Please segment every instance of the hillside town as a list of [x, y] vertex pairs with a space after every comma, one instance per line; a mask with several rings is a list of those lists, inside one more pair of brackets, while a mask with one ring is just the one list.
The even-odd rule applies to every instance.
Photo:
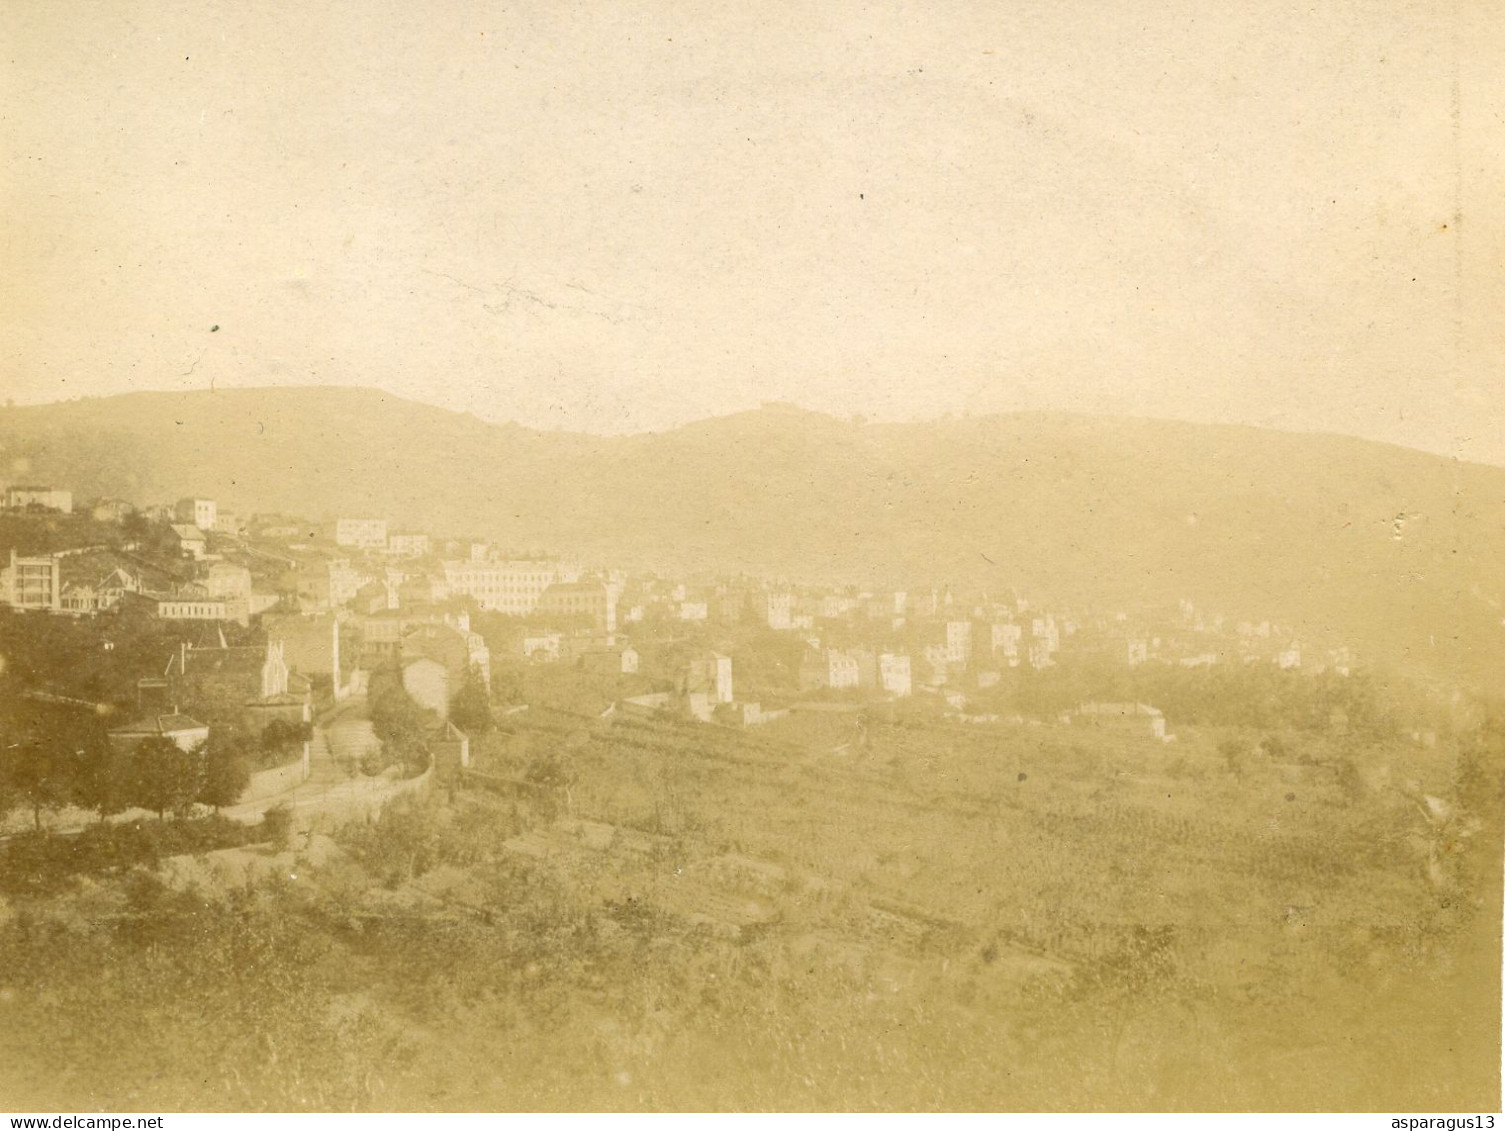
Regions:
[[[335, 1056], [315, 1091], [274, 1065], [258, 1072], [159, 1034], [164, 1086], [194, 1092], [208, 1077], [240, 1104], [266, 1092], [289, 1104], [379, 1105], [380, 1087], [346, 1062], [377, 1055], [390, 1030], [433, 1032], [411, 1048], [451, 1104], [470, 1102], [475, 1080], [448, 1077], [450, 1025], [486, 1047], [521, 1055], [556, 999], [576, 1021], [547, 1048], [603, 1050], [588, 1079], [605, 1105], [625, 1074], [677, 1095], [697, 1095], [698, 1078], [677, 1073], [674, 1030], [764, 1050], [761, 1003], [777, 994], [795, 1041], [819, 1057], [829, 1017], [876, 1007], [891, 1027], [923, 1025], [911, 1055], [924, 1057], [977, 1002], [1021, 1025], [1050, 1026], [1077, 1001], [1090, 1015], [1123, 997], [1179, 1026], [1178, 1000], [1213, 1001], [1256, 1024], [1267, 987], [1351, 974], [1355, 938], [1378, 985], [1453, 922], [1475, 866], [1488, 719], [1457, 700], [1382, 677], [1347, 649], [1266, 619], [1202, 609], [1194, 600], [1136, 608], [947, 584], [944, 568], [904, 589], [761, 576], [672, 575], [391, 524], [381, 515], [234, 514], [207, 493], [156, 505], [74, 497], [66, 484], [7, 487], [0, 522], [0, 920], [14, 915], [8, 955], [44, 981], [82, 939], [123, 939], [190, 964], [240, 969], [267, 937], [295, 954], [345, 955], [325, 964], [279, 958], [275, 985], [296, 987], [233, 1028], [262, 1045], [296, 1039], [300, 1065]], [[185, 975], [137, 962], [119, 991], [170, 1004]], [[1059, 1087], [1054, 1058], [1006, 1054], [1032, 1097]], [[1413, 917], [1401, 926], [1375, 919], [1380, 894], [1401, 891]], [[70, 1017], [95, 1009], [90, 994], [92, 980], [64, 1005]], [[1357, 1019], [1341, 1012], [1312, 1024], [1347, 1032]], [[1090, 1055], [1110, 1067], [1121, 1057], [1111, 1039]], [[785, 1082], [821, 1102], [802, 1069]], [[368, 1021], [351, 1030], [346, 1009], [358, 999]], [[521, 1102], [514, 1081], [485, 1086]], [[455, 1001], [509, 1002], [477, 1013]]]
[[[70, 631], [104, 661], [50, 674], [39, 668], [18, 673], [29, 695], [57, 703], [93, 704], [101, 688], [79, 685], [82, 673], [104, 667], [113, 696], [95, 705], [111, 714], [110, 743], [127, 748], [154, 737], [188, 751], [206, 745], [211, 728], [226, 727], [259, 748], [271, 727], [300, 728], [307, 742], [272, 744], [291, 760], [252, 776], [245, 794], [268, 805], [301, 789], [330, 755], [328, 727], [337, 720], [345, 754], [369, 768], [381, 761], [367, 701], [373, 679], [384, 674], [427, 729], [424, 751], [452, 753], [459, 769], [469, 765], [467, 715], [452, 710], [462, 691], [478, 689], [482, 712], [525, 706], [519, 670], [547, 668], [575, 706], [590, 713], [674, 713], [709, 724], [751, 728], [802, 710], [901, 704], [968, 724], [1105, 727], [1167, 743], [1177, 737], [1160, 704], [1098, 697], [1032, 703], [1020, 693], [1020, 672], [1037, 679], [1062, 666], [1114, 676], [1148, 665], [1183, 669], [1233, 665], [1347, 675], [1354, 658], [1343, 648], [1314, 652], [1278, 623], [1228, 619], [1184, 601], [1170, 610], [1107, 610], [1036, 602], [1019, 593], [960, 593], [943, 584], [915, 591], [815, 585], [752, 577], [668, 577], [391, 526], [381, 516], [351, 515], [318, 521], [279, 513], [240, 516], [198, 495], [139, 509], [122, 499], [94, 499], [77, 506], [67, 487], [13, 484], [4, 493], [9, 552], [0, 574], [0, 604], [45, 640], [49, 618], [78, 622]], [[157, 648], [116, 649], [116, 638], [133, 625], [153, 638]]]
[[[1399, 681], [1341, 643], [1245, 609], [1227, 614], [1191, 599], [1141, 606], [950, 583], [942, 563], [904, 588], [767, 576], [664, 572], [393, 524], [381, 514], [237, 513], [207, 493], [141, 507], [120, 498], [82, 499], [60, 484], [12, 484], [0, 498], [0, 906], [48, 916], [106, 899], [101, 922], [134, 921], [143, 899], [162, 932], [202, 914], [201, 898], [231, 917], [243, 899], [278, 907], [276, 932], [365, 953], [384, 990], [382, 1017], [406, 1017], [405, 985], [385, 933], [417, 930], [428, 950], [463, 925], [468, 980], [506, 997], [536, 958], [493, 966], [497, 946], [551, 954], [553, 983], [592, 1003], [596, 981], [563, 967], [573, 946], [649, 996], [690, 992], [684, 963], [740, 971], [723, 1025], [759, 1000], [758, 962], [809, 970], [800, 1000], [969, 1001], [979, 985], [1020, 1018], [1074, 1000], [1110, 1000], [1122, 978], [1143, 979], [1142, 1004], [1169, 986], [1238, 998], [1269, 982], [1262, 970], [1348, 969], [1344, 939], [1369, 931], [1376, 893], [1400, 883], [1422, 917], [1369, 952], [1394, 965], [1444, 923], [1471, 880], [1489, 717], [1444, 689]], [[611, 1045], [613, 1062], [659, 1073], [661, 1039], [648, 1021]], [[317, 980], [308, 999], [338, 1018], [337, 987]], [[1327, 941], [1318, 953], [1289, 949], [1314, 923]], [[369, 1088], [344, 1083], [321, 1095], [370, 1103]], [[1042, 1059], [1030, 1088], [1054, 1079]], [[277, 1041], [288, 1022], [261, 1026]]]

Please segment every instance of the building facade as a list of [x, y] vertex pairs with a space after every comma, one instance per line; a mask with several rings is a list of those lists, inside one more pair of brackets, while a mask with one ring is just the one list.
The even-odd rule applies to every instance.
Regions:
[[50, 555], [22, 557], [12, 547], [9, 566], [0, 572], [0, 595], [12, 608], [53, 612], [62, 610], [61, 573], [59, 559]]
[[755, 608], [759, 619], [764, 621], [770, 629], [785, 631], [792, 627], [793, 604], [792, 594], [786, 592], [762, 592], [755, 599]]
[[152, 716], [135, 723], [112, 729], [109, 733], [108, 738], [113, 747], [123, 752], [133, 751], [145, 739], [155, 737], [167, 738], [185, 753], [192, 752], [208, 740], [209, 726], [181, 713]]
[[179, 499], [174, 507], [174, 516], [179, 523], [192, 524], [202, 531], [210, 531], [216, 529], [217, 519], [217, 505], [214, 500], [194, 497]]
[[450, 676], [444, 665], [438, 661], [425, 656], [404, 662], [402, 669], [403, 687], [420, 707], [435, 711], [441, 719], [447, 719], [451, 692]]
[[7, 488], [5, 495], [5, 507], [12, 509], [24, 509], [33, 505], [65, 513], [73, 513], [72, 491], [43, 486], [18, 485]]
[[972, 653], [972, 622], [967, 620], [953, 620], [946, 623], [946, 647], [948, 663], [965, 665], [970, 662]]
[[178, 540], [180, 553], [196, 560], [203, 560], [207, 551], [207, 541], [203, 530], [194, 523], [173, 523], [171, 529]]
[[430, 540], [428, 534], [418, 533], [393, 533], [388, 537], [387, 548], [388, 553], [397, 557], [423, 557], [430, 553]]
[[385, 549], [389, 540], [386, 519], [365, 517], [342, 517], [336, 520], [335, 541], [340, 546], [364, 549]]
[[601, 581], [554, 582], [540, 594], [536, 611], [541, 615], [589, 618], [592, 627], [605, 632], [615, 632], [617, 624], [615, 595]]
[[156, 618], [166, 620], [190, 620], [223, 621], [232, 619], [228, 601], [211, 597], [206, 596], [160, 596], [148, 598], [154, 602]]
[[1011, 622], [1001, 622], [990, 625], [990, 651], [995, 659], [1003, 658], [1011, 666], [1017, 666], [1020, 659], [1020, 646], [1023, 636], [1022, 626]]
[[691, 660], [687, 680], [687, 691], [692, 694], [704, 693], [712, 703], [719, 704], [731, 703], [733, 699], [733, 674], [731, 657], [717, 652], [706, 652]]
[[897, 697], [909, 697], [912, 693], [912, 674], [910, 657], [906, 654], [884, 653], [879, 656], [879, 673], [881, 688], [887, 694]]
[[515, 560], [496, 562], [463, 560], [444, 562], [445, 579], [450, 595], [471, 597], [482, 609], [515, 616], [528, 616], [535, 612], [545, 591], [561, 577], [556, 563], [544, 560]]

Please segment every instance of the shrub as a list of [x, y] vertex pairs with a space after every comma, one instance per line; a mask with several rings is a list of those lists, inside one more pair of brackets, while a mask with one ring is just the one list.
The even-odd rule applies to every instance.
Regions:
[[140, 867], [155, 868], [164, 857], [204, 852], [248, 843], [255, 835], [254, 829], [215, 815], [204, 819], [168, 822], [145, 821], [122, 824], [98, 823], [73, 836], [47, 833], [28, 833], [11, 839], [0, 854], [0, 892], [39, 895], [62, 890], [73, 876], [94, 876]]
[[293, 826], [293, 816], [291, 808], [284, 803], [280, 803], [267, 810], [264, 814], [259, 830], [263, 838], [278, 847], [284, 847], [290, 840]]

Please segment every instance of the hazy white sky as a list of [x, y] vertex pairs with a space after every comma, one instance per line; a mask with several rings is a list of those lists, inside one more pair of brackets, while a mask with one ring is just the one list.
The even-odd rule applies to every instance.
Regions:
[[1334, 430], [1505, 464], [1505, 223], [1501, 24], [1489, 4], [1454, 2], [996, 3], [561, 2], [122, 3], [0, 5], [0, 199], [0, 392], [24, 402], [145, 389], [285, 383], [369, 384], [492, 419], [600, 431], [657, 428], [778, 398], [838, 413], [897, 418], [1042, 407]]

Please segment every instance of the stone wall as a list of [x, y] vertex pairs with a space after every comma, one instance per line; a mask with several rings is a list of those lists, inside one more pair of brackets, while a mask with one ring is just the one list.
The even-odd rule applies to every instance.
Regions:
[[309, 778], [308, 744], [304, 744], [302, 755], [298, 760], [252, 774], [248, 788], [239, 800], [242, 804], [261, 800], [291, 790]]

